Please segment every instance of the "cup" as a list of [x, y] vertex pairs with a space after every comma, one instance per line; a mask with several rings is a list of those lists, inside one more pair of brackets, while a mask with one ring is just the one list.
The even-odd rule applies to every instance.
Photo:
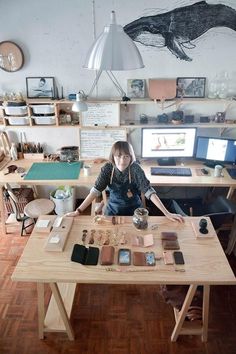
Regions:
[[83, 169], [84, 173], [84, 177], [85, 175], [86, 177], [91, 175], [91, 167], [88, 165], [84, 165]]
[[222, 176], [222, 171], [223, 167], [220, 165], [216, 165], [214, 171], [214, 177], [222, 177], [223, 175]]

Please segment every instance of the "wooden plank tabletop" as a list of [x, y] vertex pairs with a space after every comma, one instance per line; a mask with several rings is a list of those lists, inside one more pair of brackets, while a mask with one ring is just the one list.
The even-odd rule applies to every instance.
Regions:
[[[122, 223], [113, 226], [110, 218], [102, 224], [95, 224], [92, 217], [88, 216], [80, 216], [74, 219], [71, 231], [63, 252], [49, 252], [44, 250], [44, 246], [48, 235], [44, 233], [33, 232], [13, 273], [12, 280], [17, 281], [40, 282], [67, 282], [113, 284], [226, 284], [236, 284], [236, 279], [232, 271], [222, 248], [209, 219], [208, 224], [209, 232], [214, 234], [214, 237], [205, 239], [197, 239], [193, 229], [191, 221], [197, 218], [187, 217], [184, 224], [169, 221], [166, 217], [149, 217], [149, 228], [145, 231], [139, 231], [133, 226], [131, 217], [121, 217]], [[118, 238], [124, 235], [128, 242], [126, 245], [115, 246], [116, 250], [115, 259], [116, 264], [110, 267], [115, 271], [106, 271], [106, 267], [99, 264], [96, 266], [85, 266], [70, 260], [74, 243], [81, 243], [82, 232], [85, 228], [90, 234], [90, 230], [95, 230], [95, 236], [100, 233], [103, 234], [110, 231], [111, 239], [111, 243], [114, 236]], [[161, 257], [163, 250], [161, 242], [161, 231], [177, 231], [180, 249], [183, 253], [186, 265], [182, 266], [165, 265], [163, 259], [157, 261], [156, 267], [136, 267], [132, 265], [127, 267], [117, 266], [117, 253], [119, 248], [129, 248], [136, 251], [154, 251], [156, 255]], [[148, 234], [152, 232], [154, 239], [154, 246], [145, 248], [136, 247], [132, 246], [132, 236]], [[158, 225], [157, 229], [152, 229], [152, 225]], [[95, 244], [90, 246], [101, 247], [97, 245], [95, 239]]]

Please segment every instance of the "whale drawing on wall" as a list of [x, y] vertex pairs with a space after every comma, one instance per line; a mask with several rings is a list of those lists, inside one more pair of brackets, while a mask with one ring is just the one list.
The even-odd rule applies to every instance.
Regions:
[[211, 29], [217, 27], [226, 27], [236, 32], [236, 10], [223, 4], [207, 4], [206, 1], [201, 1], [191, 5], [177, 8], [171, 11], [151, 16], [142, 17], [124, 26], [124, 30], [134, 41], [139, 42], [146, 46], [162, 47], [166, 47], [178, 58], [182, 60], [191, 61], [192, 59], [185, 53], [184, 48], [192, 49], [196, 46], [191, 42], [198, 38]]

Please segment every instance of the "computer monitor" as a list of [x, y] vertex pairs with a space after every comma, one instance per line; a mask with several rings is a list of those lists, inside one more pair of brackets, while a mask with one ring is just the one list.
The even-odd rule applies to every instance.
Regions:
[[223, 165], [225, 163], [231, 164], [235, 163], [236, 157], [236, 139], [227, 138], [225, 137], [200, 137], [200, 135], [197, 139], [195, 155], [195, 158], [205, 161], [204, 164], [210, 167], [214, 168], [215, 165], [219, 164]]
[[176, 128], [171, 128], [142, 128], [142, 148], [141, 152], [142, 158], [157, 158], [158, 164], [161, 165], [175, 165], [175, 158], [192, 157], [194, 153], [195, 140], [196, 132], [196, 128], [186, 128], [182, 127]]

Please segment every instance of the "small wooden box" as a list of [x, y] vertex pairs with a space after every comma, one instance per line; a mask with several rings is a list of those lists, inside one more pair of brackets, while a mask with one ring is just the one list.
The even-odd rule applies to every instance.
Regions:
[[73, 223], [73, 218], [67, 217], [69, 218], [63, 218], [60, 227], [53, 228], [51, 232], [50, 232], [45, 244], [44, 249], [47, 251], [51, 251], [62, 252], [63, 250], [68, 237]]
[[44, 157], [44, 154], [42, 153], [24, 153], [24, 159], [29, 160], [36, 160], [43, 161]]

